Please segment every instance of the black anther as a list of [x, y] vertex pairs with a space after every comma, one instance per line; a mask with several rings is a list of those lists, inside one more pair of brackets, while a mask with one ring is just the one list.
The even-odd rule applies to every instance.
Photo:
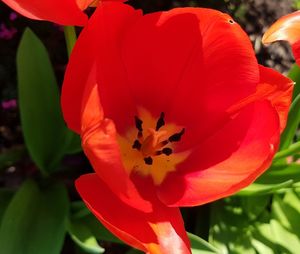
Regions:
[[143, 123], [142, 119], [141, 121], [136, 115], [135, 117], [135, 125], [137, 129], [141, 132], [143, 131], [142, 125]]
[[141, 148], [141, 143], [137, 140], [135, 140], [132, 146], [133, 150], [134, 149], [140, 150]]
[[165, 115], [164, 112], [161, 112], [161, 113], [156, 125], [156, 131], [158, 131], [161, 127], [165, 125], [165, 123], [164, 119]]
[[150, 165], [152, 165], [153, 161], [153, 159], [149, 156], [150, 157], [146, 157], [144, 158], [145, 164]]
[[171, 148], [163, 148], [162, 151], [162, 153], [168, 156], [171, 154], [173, 153], [171, 152], [173, 152]]
[[181, 138], [185, 131], [184, 127], [179, 133], [176, 133], [171, 136], [170, 136], [168, 140], [171, 142], [176, 142], [180, 141]]

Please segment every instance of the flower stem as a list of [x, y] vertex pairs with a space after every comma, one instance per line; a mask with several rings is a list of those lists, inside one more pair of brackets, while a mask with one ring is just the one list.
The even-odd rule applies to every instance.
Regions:
[[298, 142], [297, 142], [293, 144], [288, 148], [279, 152], [275, 155], [274, 159], [280, 159], [288, 156], [293, 155], [300, 152], [300, 141]]
[[75, 28], [74, 26], [65, 26], [64, 28], [64, 32], [67, 49], [68, 55], [70, 58], [70, 55], [75, 44], [77, 39]]

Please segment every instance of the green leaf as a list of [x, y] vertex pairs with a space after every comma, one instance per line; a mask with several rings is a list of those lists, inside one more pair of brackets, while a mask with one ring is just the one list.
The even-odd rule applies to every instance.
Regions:
[[94, 215], [91, 214], [83, 218], [84, 219], [86, 224], [91, 231], [94, 236], [95, 236], [97, 240], [107, 241], [111, 242], [124, 244], [121, 240], [116, 237], [99, 222]]
[[188, 232], [188, 236], [190, 240], [191, 246], [192, 254], [214, 254], [221, 253], [219, 250], [203, 239], [193, 234], [189, 233]]
[[293, 95], [293, 102], [292, 104], [289, 112], [287, 124], [285, 129], [281, 136], [280, 150], [282, 150], [287, 149], [292, 142], [299, 124], [300, 122], [300, 109], [299, 111], [300, 105], [300, 69], [298, 65], [294, 64], [290, 70], [288, 74], [288, 77], [292, 79], [295, 83]]
[[210, 229], [209, 242], [223, 253], [238, 254], [257, 254], [250, 240], [251, 238], [251, 228], [250, 221], [248, 217], [244, 212], [240, 204], [240, 199], [237, 197], [231, 197], [231, 198], [219, 201], [213, 203], [211, 207], [211, 225]]
[[294, 163], [290, 163], [292, 164], [284, 164], [272, 165], [272, 167], [265, 172], [261, 177], [256, 180], [256, 183], [263, 184], [278, 184], [287, 181], [292, 180], [295, 182], [300, 182], [300, 173], [299, 175], [300, 169], [300, 164]]
[[75, 219], [79, 219], [89, 215], [91, 215], [91, 213], [86, 206], [84, 202], [80, 201], [73, 201], [71, 204], [71, 218], [75, 220]]
[[300, 222], [300, 199], [299, 194], [292, 190], [289, 190], [285, 195], [283, 200], [284, 202], [285, 203], [291, 206], [291, 207], [297, 214], [297, 220], [298, 218]]
[[275, 161], [279, 159], [284, 158], [288, 156], [292, 156], [300, 152], [300, 141], [292, 144], [286, 149], [280, 151], [275, 155], [274, 160]]
[[9, 190], [3, 189], [1, 189], [0, 192], [0, 224], [1, 226], [2, 218], [3, 216], [7, 207], [13, 196], [14, 192]]
[[293, 95], [293, 101], [300, 93], [300, 69], [298, 65], [296, 64], [294, 64], [290, 70], [288, 74], [288, 77], [294, 81], [295, 83]]
[[84, 221], [85, 224], [96, 238], [98, 240], [106, 241], [123, 244], [123, 242], [113, 235], [110, 231], [106, 229], [96, 217], [89, 211], [83, 201], [75, 201], [71, 203], [71, 219], [74, 221]]
[[92, 233], [83, 220], [71, 220], [69, 223], [68, 227], [68, 231], [71, 237], [76, 244], [88, 253], [96, 254], [105, 252], [104, 251], [104, 250], [98, 243], [96, 239]]
[[290, 190], [285, 195], [283, 200], [279, 195], [275, 195], [273, 199], [272, 208], [272, 217], [278, 221], [279, 221], [281, 225], [298, 236], [300, 237], [300, 227], [299, 229], [300, 221], [300, 200], [296, 193], [294, 191]]
[[82, 151], [81, 143], [81, 139], [79, 135], [71, 131], [69, 131], [68, 134], [68, 145], [66, 146], [65, 153], [68, 154], [72, 154], [77, 153]]
[[26, 145], [33, 160], [42, 171], [45, 174], [54, 170], [65, 153], [65, 147], [69, 142], [67, 133], [68, 131], [63, 120], [60, 108], [60, 103], [59, 92], [54, 73], [47, 51], [43, 44], [31, 30], [27, 28], [22, 37], [17, 53], [17, 63], [18, 85], [20, 112], [22, 128]]
[[296, 253], [296, 250], [300, 250], [300, 227], [299, 229], [300, 221], [300, 200], [298, 194], [293, 191], [294, 190], [290, 190], [285, 193], [283, 199], [281, 195], [274, 195], [271, 213], [272, 217], [271, 222], [271, 227], [273, 235], [277, 245], [280, 250], [280, 253]]
[[295, 136], [296, 132], [297, 129], [300, 122], [300, 95], [299, 93], [291, 105], [291, 107], [289, 113], [286, 127], [284, 131], [281, 136], [280, 150], [282, 150], [286, 149], [292, 144], [294, 136]]
[[269, 221], [264, 222], [259, 221], [255, 223], [255, 227], [252, 233], [252, 237], [250, 239], [252, 244], [256, 250], [259, 254], [271, 254], [278, 253], [276, 243], [274, 242], [273, 235], [270, 225]]
[[76, 30], [74, 26], [64, 26], [64, 31], [66, 43], [68, 55], [70, 58], [71, 53], [73, 49], [77, 39]]
[[291, 232], [284, 227], [276, 220], [272, 219], [270, 223], [272, 231], [272, 234], [280, 251], [279, 253], [297, 253], [298, 250], [300, 250], [300, 243], [299, 239], [297, 235]]
[[263, 195], [265, 195], [273, 193], [279, 190], [287, 187], [291, 187], [293, 183], [293, 180], [288, 180], [286, 181], [281, 183], [275, 184], [270, 184], [254, 183], [243, 189], [236, 194], [236, 195], [241, 196]]
[[47, 189], [41, 191], [34, 181], [29, 180], [23, 184], [13, 198], [5, 212], [0, 230], [0, 240], [1, 252], [7, 254], [59, 254], [63, 245], [68, 211], [68, 195], [63, 185], [55, 184], [47, 185]]
[[270, 195], [264, 195], [260, 196], [246, 196], [242, 198], [241, 199], [241, 205], [245, 213], [246, 213], [250, 220], [254, 220], [260, 215], [261, 215], [269, 204], [270, 202]]

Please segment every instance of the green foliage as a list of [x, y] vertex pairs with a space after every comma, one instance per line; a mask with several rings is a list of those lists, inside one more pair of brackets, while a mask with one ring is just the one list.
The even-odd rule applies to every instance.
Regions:
[[261, 254], [275, 254], [284, 253], [295, 254], [300, 248], [300, 230], [299, 226], [300, 222], [300, 201], [299, 194], [293, 190], [287, 190], [284, 194], [266, 195], [262, 196], [236, 197], [229, 198], [213, 203], [211, 210], [211, 214], [210, 243], [220, 249], [222, 253], [242, 254], [246, 253]]
[[17, 54], [17, 66], [20, 113], [22, 126], [25, 142], [31, 157], [44, 174], [54, 171], [58, 164], [66, 152], [73, 149], [68, 148], [73, 143], [74, 135], [66, 127], [61, 114], [59, 92], [54, 73], [47, 51], [42, 43], [30, 29], [26, 29], [22, 37]]
[[254, 183], [237, 193], [237, 195], [244, 196], [264, 195], [270, 194], [282, 189], [283, 188], [289, 187], [293, 184], [293, 180], [288, 180], [286, 181], [281, 183], [275, 184], [268, 184]]
[[87, 208], [85, 204], [81, 201], [76, 201], [71, 203], [71, 211], [69, 219], [68, 228], [68, 232], [70, 235], [72, 240], [86, 253], [103, 253], [104, 249], [99, 245], [97, 241], [105, 241], [112, 242], [120, 244], [123, 244], [122, 241], [117, 238], [106, 229], [91, 213]]
[[299, 10], [300, 8], [300, 1], [298, 0], [294, 0], [294, 8]]
[[66, 223], [69, 207], [68, 197], [65, 188], [60, 184], [47, 184], [45, 189], [40, 189], [35, 182], [28, 180], [22, 185], [9, 204], [4, 214], [0, 230], [0, 240], [1, 252], [7, 254], [59, 254], [63, 245], [66, 229]]
[[288, 117], [287, 125], [284, 131], [281, 136], [280, 150], [283, 150], [288, 148], [293, 142], [293, 138], [294, 138], [300, 122], [300, 109], [299, 111], [300, 105], [300, 69], [296, 64], [294, 65], [293, 65], [288, 74], [288, 77], [292, 79], [295, 83], [293, 95], [293, 102], [290, 109]]
[[300, 221], [300, 201], [299, 196], [295, 191], [290, 190], [282, 197], [278, 195], [275, 195], [272, 205], [272, 213], [271, 226], [274, 237], [278, 247], [281, 253], [294, 253], [300, 249], [300, 238], [299, 240], [300, 232], [300, 227], [299, 229]]
[[2, 218], [5, 212], [6, 208], [8, 205], [13, 196], [14, 193], [12, 191], [4, 189], [0, 189], [0, 225], [1, 227]]
[[[262, 227], [268, 225], [268, 215], [265, 211], [270, 201], [270, 196], [262, 196], [260, 197], [253, 197], [241, 198], [235, 197], [214, 203], [212, 207], [211, 217], [210, 242], [221, 250], [222, 253], [239, 254], [249, 253], [253, 254], [260, 253], [269, 253], [260, 251], [272, 250], [274, 247], [272, 241], [268, 242], [262, 235], [260, 231], [269, 230]], [[255, 203], [257, 207], [252, 207]], [[267, 234], [269, 238], [271, 234]]]
[[282, 150], [286, 149], [292, 144], [294, 136], [295, 136], [298, 126], [300, 122], [300, 109], [299, 111], [300, 105], [300, 94], [298, 94], [292, 104], [290, 110], [288, 118], [287, 125], [284, 131], [281, 136], [281, 142], [280, 149]]
[[78, 202], [72, 202], [71, 207], [71, 221], [73, 221], [77, 223], [84, 224], [88, 227], [97, 240], [107, 241], [117, 243], [122, 243], [122, 241], [117, 238], [104, 227], [91, 213], [86, 207], [84, 203], [80, 201], [76, 201]]
[[288, 148], [278, 152], [274, 158], [274, 161], [277, 161], [278, 159], [285, 158], [289, 156], [294, 156], [292, 155], [296, 154], [300, 152], [300, 142], [296, 142], [296, 143], [291, 144]]
[[188, 232], [188, 236], [190, 240], [191, 246], [192, 254], [221, 254], [221, 252], [215, 247], [203, 239], [193, 234], [189, 233]]
[[300, 69], [298, 65], [296, 64], [294, 64], [289, 71], [288, 76], [291, 80], [292, 79], [295, 83], [293, 95], [293, 101], [298, 95], [299, 93], [300, 95]]
[[249, 219], [242, 208], [238, 198], [229, 200], [216, 202], [212, 205], [211, 210], [211, 224], [210, 235], [209, 239], [210, 243], [220, 249], [222, 253], [230, 253], [234, 254], [243, 253], [255, 254], [255, 250], [252, 246], [250, 237], [251, 233], [250, 226], [251, 224]]
[[300, 173], [299, 175], [300, 168], [300, 164], [296, 163], [288, 163], [290, 164], [285, 163], [281, 163], [279, 164], [274, 164], [260, 177], [256, 181], [256, 183], [267, 184], [280, 184], [288, 181], [292, 181], [296, 183], [300, 181]]
[[73, 241], [80, 247], [85, 251], [88, 253], [94, 254], [103, 253], [104, 249], [100, 247], [95, 237], [92, 233], [91, 231], [83, 220], [72, 220], [71, 222], [70, 220], [68, 227], [68, 231]]

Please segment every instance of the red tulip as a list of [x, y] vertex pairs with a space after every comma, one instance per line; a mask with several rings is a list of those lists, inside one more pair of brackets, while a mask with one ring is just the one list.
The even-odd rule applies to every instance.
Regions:
[[146, 15], [124, 4], [108, 2], [99, 6], [80, 36], [71, 56], [67, 69], [63, 87], [62, 104], [65, 119], [69, 127], [81, 135], [83, 148], [96, 173], [81, 176], [76, 182], [76, 187], [87, 206], [106, 227], [125, 242], [145, 252], [172, 254], [190, 253], [190, 249], [178, 207], [200, 205], [232, 194], [251, 183], [268, 168], [278, 146], [280, 133], [285, 126], [293, 85], [292, 81], [271, 69], [258, 65], [249, 39], [239, 26], [227, 15], [214, 10], [198, 8], [180, 8]]
[[275, 41], [281, 41], [279, 40], [287, 41], [291, 44], [294, 56], [299, 66], [300, 64], [300, 10], [282, 17], [278, 20], [267, 30], [262, 39], [263, 43], [267, 44], [271, 43]]
[[1, 0], [13, 9], [23, 15], [29, 18], [39, 20], [46, 20], [54, 22], [63, 25], [78, 25], [83, 26], [87, 21], [87, 17], [82, 11], [90, 5], [94, 5], [98, 1], [92, 0]]

